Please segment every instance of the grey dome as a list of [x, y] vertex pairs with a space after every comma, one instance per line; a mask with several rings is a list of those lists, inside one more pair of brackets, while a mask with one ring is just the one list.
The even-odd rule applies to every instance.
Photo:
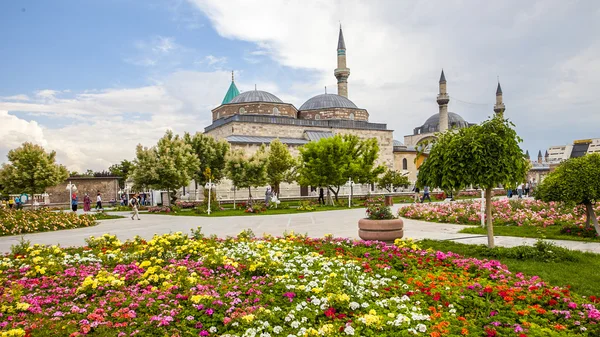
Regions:
[[334, 94], [323, 94], [312, 97], [308, 100], [301, 106], [299, 110], [311, 110], [331, 108], [349, 108], [358, 109], [358, 107], [351, 101], [348, 98]]
[[[431, 132], [439, 132], [439, 113], [436, 113], [427, 119], [425, 123], [421, 127], [422, 133]], [[448, 129], [457, 128], [462, 128], [470, 126], [461, 116], [457, 114], [452, 112], [448, 112]]]
[[228, 104], [237, 103], [262, 102], [279, 103], [284, 103], [279, 98], [269, 92], [261, 91], [253, 90], [255, 91], [248, 91], [240, 94], [233, 98]]

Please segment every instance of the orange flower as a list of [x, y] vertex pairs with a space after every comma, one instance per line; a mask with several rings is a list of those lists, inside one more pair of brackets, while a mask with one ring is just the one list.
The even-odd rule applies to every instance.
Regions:
[[468, 329], [464, 328], [461, 330], [461, 334], [464, 335], [468, 335], [469, 333]]
[[563, 325], [557, 323], [557, 324], [554, 325], [554, 328], [557, 330], [564, 330], [566, 327]]

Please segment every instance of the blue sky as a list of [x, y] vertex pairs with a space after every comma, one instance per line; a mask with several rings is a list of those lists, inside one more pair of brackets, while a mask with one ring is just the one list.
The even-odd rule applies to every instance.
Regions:
[[550, 146], [570, 143], [575, 139], [600, 137], [596, 98], [600, 80], [600, 32], [600, 4], [593, 1], [568, 2], [557, 0], [521, 1], [511, 0], [483, 5], [476, 1], [367, 1], [316, 0], [304, 1], [132, 0], [75, 1], [61, 0], [53, 1], [0, 1], [0, 124], [0, 161], [4, 160], [6, 151], [29, 139], [57, 151], [59, 160], [75, 170], [104, 169], [114, 162], [133, 157], [136, 144], [153, 145], [168, 127], [180, 133], [202, 131], [210, 122], [210, 110], [220, 103], [230, 83], [230, 71], [235, 69], [237, 86], [242, 92], [257, 87], [299, 107], [306, 99], [323, 92], [324, 85], [335, 93], [335, 52], [339, 22], [343, 22], [350, 70], [349, 97], [359, 106], [369, 110], [372, 122], [385, 122], [399, 141], [438, 110], [435, 101], [440, 68], [445, 69], [450, 97], [450, 111], [460, 113], [468, 122], [480, 122], [492, 114], [497, 76], [502, 83], [508, 118], [512, 119], [524, 141], [523, 147], [533, 153]]

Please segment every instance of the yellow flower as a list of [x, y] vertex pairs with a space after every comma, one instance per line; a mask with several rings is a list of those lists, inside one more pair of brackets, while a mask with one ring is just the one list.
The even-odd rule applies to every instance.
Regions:
[[244, 316], [243, 315], [242, 320], [243, 320], [247, 323], [251, 323], [254, 319], [256, 317], [252, 314], [249, 314]]
[[143, 261], [139, 266], [140, 268], [144, 268], [150, 266], [151, 264], [151, 262], [147, 260], [145, 261]]
[[16, 308], [18, 310], [23, 311], [27, 310], [30, 306], [30, 304], [22, 302], [21, 303], [17, 303]]
[[19, 328], [20, 329], [13, 329], [6, 331], [2, 332], [0, 336], [3, 337], [20, 337], [25, 336], [25, 332], [24, 330]]

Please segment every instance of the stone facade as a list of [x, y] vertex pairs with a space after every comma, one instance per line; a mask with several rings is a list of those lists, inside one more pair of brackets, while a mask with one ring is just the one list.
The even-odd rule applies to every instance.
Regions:
[[214, 121], [218, 119], [228, 117], [235, 114], [243, 114], [266, 115], [283, 116], [297, 118], [298, 112], [296, 108], [291, 104], [284, 103], [258, 102], [248, 102], [242, 103], [224, 104], [212, 110], [212, 120]]
[[76, 194], [79, 202], [82, 208], [83, 199], [86, 192], [92, 198], [92, 204], [95, 205], [97, 193], [100, 191], [104, 204], [112, 199], [118, 200], [118, 193], [119, 189], [117, 177], [71, 177], [64, 182], [56, 186], [48, 188], [46, 191], [49, 195], [49, 202], [53, 204], [55, 203], [64, 204], [69, 203], [69, 192], [66, 188], [69, 182], [73, 183], [77, 188]]
[[367, 110], [363, 109], [341, 108], [326, 108], [328, 109], [312, 110], [303, 110], [298, 112], [298, 119], [346, 119], [353, 120], [368, 121], [369, 117]]
[[394, 151], [393, 155], [394, 159], [394, 170], [404, 173], [408, 173], [408, 176], [407, 176], [411, 183], [415, 182], [417, 178], [417, 163], [414, 162], [417, 157], [417, 151], [411, 151], [407, 150], [405, 151]]

